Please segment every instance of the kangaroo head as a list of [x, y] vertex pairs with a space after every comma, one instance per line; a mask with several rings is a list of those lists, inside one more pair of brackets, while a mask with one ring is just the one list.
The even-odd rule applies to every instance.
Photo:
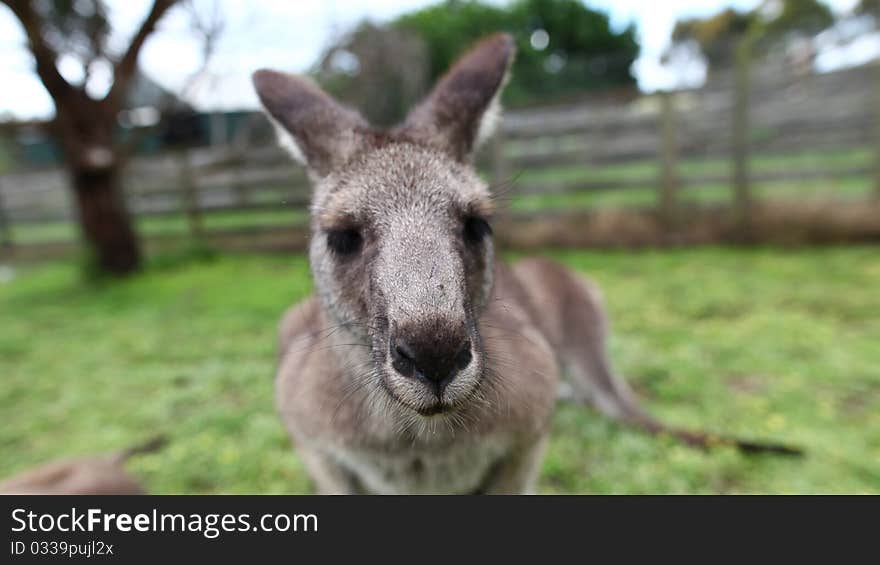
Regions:
[[476, 322], [492, 288], [493, 252], [490, 223], [492, 204], [488, 188], [469, 165], [479, 141], [488, 136], [497, 110], [497, 100], [514, 54], [513, 40], [502, 33], [484, 40], [463, 56], [438, 83], [430, 95], [410, 113], [404, 123], [386, 132], [373, 129], [355, 112], [339, 105], [306, 78], [265, 70], [255, 72], [253, 79], [257, 92], [279, 134], [282, 145], [307, 166], [315, 185], [312, 208], [310, 258], [317, 291], [328, 314], [357, 340], [369, 346], [372, 383], [401, 404], [424, 416], [462, 407], [473, 395], [483, 377], [484, 357]]

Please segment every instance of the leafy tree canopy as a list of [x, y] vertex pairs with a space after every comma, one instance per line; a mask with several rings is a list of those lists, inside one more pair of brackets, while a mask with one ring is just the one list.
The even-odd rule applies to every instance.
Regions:
[[880, 16], [880, 0], [860, 0], [856, 7], [855, 12], [859, 15], [868, 15], [876, 17]]
[[758, 33], [766, 37], [778, 38], [793, 34], [813, 36], [833, 25], [835, 18], [830, 8], [818, 0], [777, 0], [767, 5], [774, 9], [768, 19], [757, 19]]
[[[676, 23], [672, 36], [673, 47], [695, 42], [712, 69], [729, 65], [733, 57], [734, 47], [740, 38], [748, 37], [752, 41], [766, 45], [798, 35], [811, 37], [830, 27], [835, 21], [834, 15], [828, 6], [820, 0], [766, 0], [751, 11], [741, 12], [728, 8], [708, 17], [683, 19]], [[863, 0], [866, 5], [878, 0]]]
[[427, 46], [430, 79], [435, 79], [442, 74], [462, 51], [481, 37], [497, 31], [507, 31], [515, 37], [519, 49], [513, 74], [505, 96], [511, 103], [532, 103], [586, 90], [636, 84], [629, 68], [640, 52], [633, 25], [619, 31], [612, 30], [607, 14], [587, 7], [579, 0], [517, 0], [507, 5], [498, 6], [477, 0], [447, 0], [399, 17], [392, 25], [396, 28], [412, 32], [421, 38]]

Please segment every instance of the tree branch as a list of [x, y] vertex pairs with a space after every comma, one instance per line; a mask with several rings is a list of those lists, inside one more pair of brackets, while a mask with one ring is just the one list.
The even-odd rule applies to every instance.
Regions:
[[164, 15], [178, 0], [154, 0], [149, 13], [132, 39], [126, 51], [114, 66], [114, 83], [105, 99], [111, 100], [118, 99], [125, 91], [131, 78], [134, 74], [137, 67], [137, 61], [140, 51], [149, 35], [153, 32], [158, 22]]
[[185, 102], [194, 87], [205, 74], [215, 51], [216, 45], [225, 27], [225, 22], [219, 10], [218, 0], [214, 0], [212, 13], [202, 18], [194, 7], [192, 2], [185, 2], [190, 10], [190, 27], [192, 34], [201, 41], [201, 51], [202, 59], [199, 67], [185, 81], [179, 92], [163, 99], [157, 107], [161, 115], [159, 122], [150, 127], [143, 127], [135, 129], [121, 145], [121, 154], [126, 155], [133, 153], [136, 148], [147, 136], [162, 130], [167, 124], [170, 117], [168, 112], [174, 109], [174, 104], [181, 99]]
[[0, 0], [3, 4], [7, 5], [23, 26], [27, 36], [30, 50], [35, 59], [37, 74], [52, 98], [56, 103], [56, 108], [59, 108], [59, 100], [65, 98], [76, 89], [62, 77], [56, 66], [58, 55], [54, 49], [47, 43], [42, 35], [43, 22], [28, 0]]

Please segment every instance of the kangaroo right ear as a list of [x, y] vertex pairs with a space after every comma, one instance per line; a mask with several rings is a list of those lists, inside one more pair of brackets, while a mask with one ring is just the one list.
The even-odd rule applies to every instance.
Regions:
[[439, 81], [427, 99], [411, 111], [403, 125], [399, 129], [410, 137], [426, 142], [446, 150], [461, 162], [470, 160], [477, 146], [489, 136], [497, 124], [500, 111], [498, 98], [504, 85], [515, 54], [515, 44], [511, 35], [504, 33], [498, 33], [484, 39], [462, 56]]
[[364, 133], [370, 128], [365, 120], [356, 112], [340, 105], [308, 78], [265, 69], [256, 71], [251, 78], [258, 95], [278, 134], [280, 144], [297, 160], [308, 166], [311, 171], [322, 178], [345, 163], [363, 147], [365, 140]]

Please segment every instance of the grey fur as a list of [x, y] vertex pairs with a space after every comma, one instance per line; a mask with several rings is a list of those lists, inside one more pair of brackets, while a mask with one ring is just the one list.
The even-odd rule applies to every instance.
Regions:
[[[269, 114], [290, 134], [316, 180], [313, 199], [310, 259], [317, 295], [287, 311], [280, 326], [280, 365], [276, 380], [278, 409], [320, 493], [520, 493], [530, 491], [539, 466], [562, 367], [572, 376], [575, 393], [608, 415], [656, 432], [668, 430], [642, 412], [626, 383], [613, 374], [604, 351], [605, 317], [597, 290], [561, 266], [542, 259], [523, 260], [511, 268], [496, 260], [491, 237], [475, 238], [468, 235], [475, 218], [490, 219], [493, 201], [488, 188], [468, 164], [514, 55], [511, 37], [501, 34], [487, 38], [462, 57], [403, 125], [386, 133], [372, 130], [309, 83], [274, 71], [258, 71], [254, 82]], [[464, 338], [469, 339], [474, 358], [440, 393], [423, 380], [396, 371], [389, 357], [399, 336], [437, 342], [429, 346], [452, 353]], [[329, 243], [339, 233], [358, 244], [354, 253], [342, 253]], [[682, 435], [688, 441], [708, 443], [706, 436]], [[298, 109], [304, 99], [309, 112]]]
[[164, 437], [156, 437], [146, 442], [112, 454], [56, 461], [28, 470], [0, 482], [0, 495], [17, 494], [64, 495], [118, 495], [147, 494], [140, 483], [124, 469], [124, 463], [131, 457], [161, 449], [167, 441]]

